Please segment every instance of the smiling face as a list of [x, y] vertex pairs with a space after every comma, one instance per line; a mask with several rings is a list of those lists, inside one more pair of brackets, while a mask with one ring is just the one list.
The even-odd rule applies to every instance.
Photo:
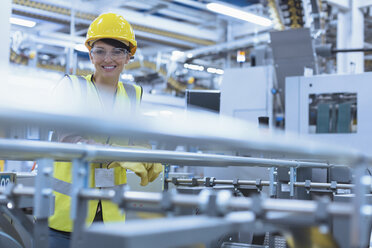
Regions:
[[115, 48], [114, 46], [110, 45], [99, 40], [95, 42], [91, 51], [89, 54], [91, 61], [95, 68], [95, 76], [100, 77], [118, 79], [125, 66], [130, 60], [130, 54], [126, 53], [122, 56], [115, 56], [118, 52], [120, 48]]

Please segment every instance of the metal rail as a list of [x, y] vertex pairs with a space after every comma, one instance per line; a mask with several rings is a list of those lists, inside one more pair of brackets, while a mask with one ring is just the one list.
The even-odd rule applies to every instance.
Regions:
[[183, 115], [176, 116], [173, 118], [151, 118], [144, 116], [132, 116], [124, 119], [120, 116], [108, 115], [85, 116], [44, 113], [40, 111], [27, 111], [18, 109], [4, 108], [0, 108], [0, 125], [7, 127], [20, 124], [25, 125], [35, 125], [46, 128], [60, 129], [81, 134], [96, 134], [119, 137], [144, 138], [178, 145], [192, 144], [200, 146], [204, 146], [213, 149], [220, 149], [249, 152], [255, 151], [263, 153], [276, 153], [305, 158], [313, 158], [345, 164], [357, 164], [363, 159], [371, 162], [372, 158], [354, 149], [312, 141], [312, 140], [302, 137], [300, 139], [296, 136], [285, 135], [280, 133], [264, 133], [256, 127], [234, 119], [223, 118], [219, 119], [214, 115], [209, 116], [205, 113], [199, 114], [187, 113], [193, 118], [187, 118]]
[[[128, 203], [132, 203], [155, 204], [161, 207], [164, 201], [169, 201], [172, 206], [179, 207], [197, 207], [206, 211], [209, 205], [208, 201], [212, 199], [216, 199], [218, 211], [222, 213], [227, 213], [233, 211], [250, 211], [260, 209], [260, 211], [269, 212], [269, 211], [280, 212], [287, 212], [301, 214], [316, 214], [319, 209], [319, 204], [315, 201], [276, 199], [259, 199], [244, 197], [232, 197], [228, 191], [221, 191], [217, 193], [216, 198], [209, 198], [211, 192], [205, 191], [198, 195], [181, 194], [177, 193], [171, 194], [164, 198], [164, 194], [160, 193], [125, 191], [120, 195], [114, 190], [108, 189], [104, 190], [92, 189], [84, 189], [79, 191], [79, 197], [88, 200], [119, 200], [123, 203], [125, 203], [124, 208], [130, 208]], [[324, 210], [326, 214], [338, 216], [352, 216], [354, 209], [351, 203], [343, 203], [327, 202], [326, 207]], [[35, 192], [34, 187], [25, 187], [17, 186], [12, 190], [11, 194], [17, 196], [32, 196]], [[1, 202], [4, 204], [7, 198], [2, 197]], [[0, 193], [3, 196], [5, 190], [1, 188]]]
[[212, 154], [205, 154], [185, 152], [179, 152], [160, 150], [155, 150], [137, 149], [117, 147], [97, 146], [81, 144], [60, 143], [40, 141], [0, 139], [0, 156], [2, 159], [33, 160], [45, 157], [52, 158], [56, 160], [60, 160], [69, 161], [78, 158], [84, 158], [85, 160], [97, 162], [123, 161], [158, 162], [170, 164], [197, 166], [223, 167], [232, 166], [281, 167], [304, 167], [319, 168], [342, 167], [345, 165], [312, 162], [307, 162], [288, 160], [271, 159], [244, 157]]
[[[43, 244], [42, 233], [47, 233], [47, 218], [49, 214], [51, 189], [49, 180], [52, 176], [53, 160], [73, 160], [73, 182], [71, 213], [75, 229], [72, 239], [72, 247], [78, 247], [84, 232], [86, 210], [85, 206], [88, 199], [102, 199], [111, 200], [125, 208], [128, 202], [152, 203], [162, 206], [180, 206], [197, 207], [203, 210], [213, 205], [219, 213], [234, 211], [253, 211], [259, 218], [262, 212], [287, 212], [314, 216], [320, 218], [330, 215], [348, 216], [352, 218], [352, 247], [356, 247], [361, 241], [360, 237], [365, 237], [365, 217], [371, 213], [364, 213], [367, 206], [364, 192], [371, 187], [360, 172], [357, 176], [355, 200], [351, 203], [341, 203], [291, 200], [244, 198], [235, 198], [219, 194], [215, 196], [203, 194], [199, 196], [106, 190], [96, 190], [88, 189], [84, 181], [89, 169], [89, 161], [129, 161], [160, 162], [172, 164], [207, 166], [256, 166], [271, 167], [275, 166], [292, 167], [317, 167], [316, 163], [265, 159], [208, 154], [186, 153], [168, 151], [132, 149], [56, 143], [36, 141], [4, 140], [0, 141], [0, 158], [11, 159], [39, 159], [39, 172], [36, 180], [39, 186], [34, 189], [34, 213], [38, 221], [34, 232], [35, 244]], [[191, 144], [204, 146], [208, 148], [221, 148], [231, 151], [256, 152], [274, 154], [282, 154], [302, 158], [314, 158], [323, 161], [330, 161], [334, 164], [343, 164], [356, 167], [362, 173], [372, 160], [370, 156], [353, 149], [311, 141], [307, 139], [274, 134], [263, 133], [258, 129], [241, 122], [214, 118], [208, 119], [200, 115], [188, 122], [186, 118], [166, 118], [132, 117], [98, 116], [61, 115], [0, 107], [0, 127], [9, 127], [13, 125], [35, 125], [41, 128], [61, 129], [78, 133], [82, 135], [97, 134], [105, 136], [140, 138], [173, 144]], [[0, 202], [4, 203], [10, 198], [12, 193], [22, 195], [30, 195], [32, 190], [15, 187], [12, 192], [6, 191], [0, 198]], [[326, 163], [317, 163], [320, 168], [339, 166]]]
[[[234, 184], [241, 185], [247, 185], [256, 186], [258, 182], [255, 180], [235, 180], [237, 181], [231, 180], [221, 180], [215, 179], [210, 181], [210, 184], [234, 185]], [[176, 180], [170, 179], [165, 179], [167, 183], [172, 183], [189, 185], [195, 182], [199, 185], [204, 185], [207, 183], [206, 179], [188, 179], [176, 178]], [[263, 181], [259, 180], [259, 186], [270, 186], [270, 181]], [[274, 182], [274, 185], [276, 185], [276, 182]]]
[[313, 188], [326, 188], [333, 189], [331, 188], [338, 189], [354, 189], [355, 185], [353, 184], [344, 184], [334, 183], [336, 184], [328, 183], [324, 183], [312, 182], [308, 183], [304, 182], [296, 182], [295, 181], [294, 186], [298, 187]]
[[[315, 201], [295, 200], [269, 199], [259, 200], [261, 202], [256, 201], [251, 198], [243, 197], [225, 197], [221, 196], [221, 201], [219, 201], [220, 207], [229, 211], [243, 211], [252, 210], [257, 207], [258, 202], [263, 211], [269, 211], [286, 212], [306, 214], [315, 214], [318, 209], [318, 205]], [[125, 191], [122, 197], [123, 201], [129, 203], [133, 202], [140, 203], [161, 204], [164, 199], [162, 193], [135, 192], [130, 191]], [[174, 206], [187, 207], [199, 207], [203, 208], [202, 204], [207, 205], [206, 200], [201, 193], [199, 196], [183, 194], [175, 194], [171, 196], [171, 202]], [[328, 203], [328, 204], [325, 210], [328, 214], [344, 216], [350, 216], [353, 212], [353, 208], [351, 204], [339, 203], [333, 203]], [[112, 189], [105, 192], [96, 190], [83, 190], [80, 194], [81, 197], [87, 199], [100, 199], [109, 200], [114, 198], [115, 193]], [[219, 198], [218, 193], [216, 198]]]
[[[293, 183], [295, 187], [316, 188], [342, 189], [354, 189], [355, 185], [353, 184], [341, 184], [336, 182], [332, 183], [324, 183], [314, 182], [308, 181], [310, 182], [295, 182]], [[219, 184], [228, 185], [235, 185], [233, 184], [239, 185], [262, 186], [270, 186], [270, 181], [261, 181], [260, 179], [256, 180], [222, 180], [214, 179], [210, 181], [210, 184], [215, 185]], [[190, 185], [196, 183], [199, 185], [203, 185], [207, 184], [207, 180], [205, 178], [199, 179], [189, 179], [177, 178], [173, 179], [169, 178], [164, 181], [175, 184], [186, 185]], [[274, 186], [278, 183], [274, 182]], [[290, 181], [288, 184], [290, 185]]]

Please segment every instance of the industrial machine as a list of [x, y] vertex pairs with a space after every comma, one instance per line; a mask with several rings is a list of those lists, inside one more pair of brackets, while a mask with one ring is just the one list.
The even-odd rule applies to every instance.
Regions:
[[[279, 233], [286, 239], [288, 247], [336, 247], [341, 245], [334, 232], [331, 224], [338, 219], [347, 220], [350, 228], [347, 247], [364, 247], [369, 243], [371, 216], [368, 194], [371, 190], [371, 177], [364, 174], [372, 158], [359, 150], [330, 145], [303, 138], [299, 139], [281, 134], [262, 132], [246, 124], [219, 117], [219, 125], [211, 129], [212, 123], [216, 124], [215, 119], [202, 117], [200, 125], [192, 125], [201, 116], [195, 115], [185, 126], [186, 118], [152, 118], [139, 116], [128, 119], [114, 118], [109, 124], [102, 121], [100, 116], [88, 117], [58, 115], [9, 109], [0, 110], [1, 127], [20, 122], [58, 129], [65, 126], [82, 133], [94, 133], [98, 135], [115, 135], [119, 137], [145, 138], [159, 144], [166, 142], [181, 145], [197, 145], [208, 147], [210, 152], [184, 152], [168, 150], [148, 150], [13, 139], [0, 139], [0, 157], [9, 160], [35, 160], [39, 162], [34, 188], [11, 183], [0, 190], [1, 211], [22, 227], [30, 239], [33, 247], [48, 247], [48, 230], [47, 219], [53, 211], [51, 183], [53, 160], [73, 161], [72, 217], [74, 221], [71, 247], [101, 247], [106, 244], [112, 247], [186, 247], [276, 247], [274, 237]], [[101, 190], [88, 188], [85, 180], [90, 162], [123, 161], [161, 162], [165, 165], [201, 166], [206, 167], [257, 167], [268, 168], [269, 180], [221, 180], [214, 178], [173, 179], [165, 169], [164, 183], [191, 186], [205, 186], [198, 195], [180, 193], [170, 190], [162, 192], [141, 192], [128, 190], [125, 186], [112, 189]], [[119, 223], [94, 224], [90, 227], [85, 227], [86, 202], [90, 199], [101, 199], [114, 201], [125, 211], [139, 211], [132, 204], [146, 204], [151, 207], [142, 208], [141, 211], [163, 213], [165, 217], [158, 219], [136, 220]], [[295, 171], [302, 168], [350, 168], [353, 172], [353, 183], [340, 183], [336, 181], [327, 184], [309, 180], [299, 181]], [[289, 188], [290, 198], [296, 198], [296, 188], [303, 188], [310, 193], [322, 188], [330, 197], [307, 200], [293, 199], [279, 199], [279, 182]], [[9, 235], [4, 227], [0, 235], [5, 247], [28, 247], [19, 240], [19, 231]], [[213, 154], [212, 149], [230, 151], [261, 153], [262, 157], [248, 157], [236, 155]], [[339, 189], [348, 189], [352, 194], [349, 201], [332, 201], [332, 197], [340, 194]], [[245, 195], [247, 185], [257, 192], [268, 186], [270, 194], [268, 198], [255, 194]], [[266, 244], [251, 244], [252, 233], [267, 236], [270, 242]], [[32, 199], [32, 218], [28, 218], [21, 204], [24, 199]], [[289, 183], [280, 182], [278, 172], [280, 168], [290, 169]], [[265, 154], [283, 154], [287, 159], [265, 158]], [[229, 185], [231, 190], [216, 190], [218, 185]], [[196, 210], [184, 215], [182, 209]]]
[[297, 133], [301, 137], [310, 137], [315, 140], [331, 142], [337, 144], [341, 144], [348, 147], [356, 148], [370, 154], [371, 152], [370, 148], [372, 144], [372, 133], [369, 127], [370, 120], [369, 107], [371, 102], [369, 94], [369, 87], [372, 74], [367, 72], [362, 74], [336, 75], [323, 75], [308, 77], [293, 77], [287, 78], [286, 85], [286, 131]]

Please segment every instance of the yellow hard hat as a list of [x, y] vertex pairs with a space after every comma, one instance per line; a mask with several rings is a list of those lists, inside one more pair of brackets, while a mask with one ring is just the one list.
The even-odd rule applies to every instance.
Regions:
[[104, 13], [97, 17], [91, 24], [87, 32], [85, 44], [89, 51], [91, 50], [93, 42], [102, 39], [108, 38], [118, 40], [124, 43], [129, 46], [132, 57], [135, 53], [137, 48], [137, 43], [135, 39], [135, 35], [133, 30], [129, 22], [124, 19], [122, 15], [111, 13]]

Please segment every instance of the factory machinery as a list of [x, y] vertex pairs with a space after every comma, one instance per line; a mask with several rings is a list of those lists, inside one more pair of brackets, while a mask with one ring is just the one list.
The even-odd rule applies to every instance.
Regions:
[[[32, 125], [42, 129], [58, 129], [68, 127], [78, 133], [146, 139], [157, 142], [159, 148], [162, 144], [185, 145], [198, 145], [204, 152], [183, 152], [167, 150], [151, 150], [13, 139], [0, 139], [0, 158], [10, 160], [37, 161], [38, 169], [33, 187], [23, 186], [18, 183], [9, 183], [0, 190], [1, 227], [0, 238], [1, 247], [25, 247], [21, 233], [31, 239], [31, 247], [48, 248], [48, 218], [53, 212], [52, 178], [54, 161], [73, 161], [73, 186], [71, 190], [72, 203], [71, 216], [74, 221], [71, 247], [164, 247], [276, 247], [272, 239], [267, 246], [251, 244], [244, 239], [249, 235], [280, 234], [286, 237], [288, 247], [368, 247], [370, 238], [372, 209], [369, 200], [372, 178], [366, 172], [372, 161], [370, 156], [356, 150], [316, 143], [304, 138], [300, 139], [273, 133], [265, 132], [242, 125], [238, 121], [216, 123], [214, 119], [210, 121], [203, 118], [198, 126], [182, 125], [186, 119], [152, 119], [139, 117], [128, 119], [113, 118], [109, 123], [98, 117], [82, 117], [75, 115], [50, 114], [34, 111], [4, 108], [0, 110], [1, 128]], [[109, 189], [93, 189], [88, 187], [89, 162], [105, 162], [109, 161], [162, 162], [165, 166], [164, 191], [156, 193], [130, 191], [125, 185]], [[267, 167], [271, 180], [247, 180], [242, 177], [224, 181], [209, 177], [185, 179], [168, 177], [168, 165], [215, 167]], [[154, 219], [128, 221], [124, 223], [95, 223], [88, 228], [85, 224], [87, 201], [93, 199], [110, 200], [118, 204], [125, 211], [139, 211], [133, 204], [143, 204], [141, 211], [162, 213], [165, 217]], [[352, 184], [334, 182], [319, 183], [308, 180], [298, 182], [295, 171], [309, 168], [350, 168], [354, 180]], [[329, 196], [308, 200], [296, 199], [296, 188], [303, 188], [310, 193], [321, 188]], [[173, 184], [191, 189], [203, 184], [203, 189], [197, 194], [182, 193], [170, 189]], [[255, 157], [215, 154], [212, 150], [238, 151], [240, 155], [254, 152], [261, 155]], [[260, 191], [269, 186], [269, 197], [244, 192], [245, 186], [252, 186], [254, 191]], [[287, 169], [289, 179], [286, 183], [280, 179], [280, 169]], [[286, 188], [290, 189], [287, 199], [279, 194]], [[218, 189], [217, 185], [230, 185], [232, 190]], [[264, 158], [285, 155], [286, 159]], [[342, 231], [343, 241], [335, 238]], [[32, 208], [27, 208], [27, 201], [31, 203]], [[336, 200], [343, 196], [346, 200]], [[187, 214], [188, 210], [198, 210]], [[209, 128], [213, 122], [215, 128]], [[29, 218], [30, 210], [33, 218]]]

